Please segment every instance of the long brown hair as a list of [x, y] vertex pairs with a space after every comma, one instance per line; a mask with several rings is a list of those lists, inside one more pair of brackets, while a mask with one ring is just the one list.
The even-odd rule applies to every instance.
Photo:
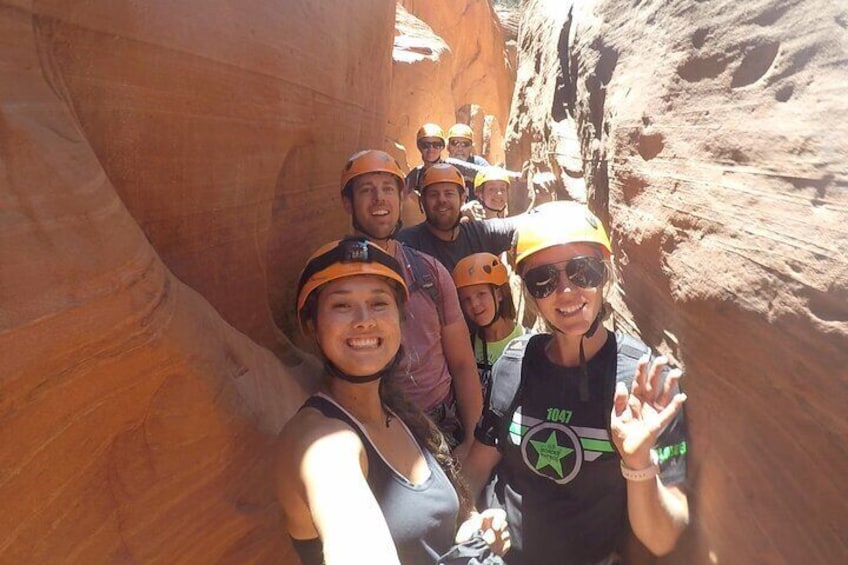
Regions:
[[[460, 472], [459, 463], [452, 454], [444, 436], [433, 421], [419, 408], [408, 401], [396, 383], [398, 379], [395, 374], [386, 374], [380, 379], [379, 390], [380, 398], [384, 406], [393, 412], [406, 424], [418, 443], [430, 452], [439, 464], [456, 491], [460, 503], [457, 525], [461, 524], [469, 515], [473, 508], [473, 503], [470, 496], [468, 487]], [[309, 321], [312, 328], [317, 327], [317, 302], [321, 289], [319, 288], [309, 296], [302, 310], [303, 319]], [[405, 317], [404, 301], [400, 292], [394, 292], [401, 320]], [[399, 357], [403, 357], [402, 348]], [[400, 363], [396, 367], [404, 365]]]
[[462, 523], [468, 516], [473, 508], [473, 504], [470, 496], [468, 487], [461, 474], [459, 462], [453, 455], [443, 434], [432, 420], [420, 409], [407, 400], [397, 385], [397, 375], [386, 375], [380, 380], [379, 391], [381, 399], [385, 406], [396, 414], [408, 427], [417, 441], [433, 455], [447, 476], [454, 488], [459, 499], [460, 507], [458, 517], [458, 524]]

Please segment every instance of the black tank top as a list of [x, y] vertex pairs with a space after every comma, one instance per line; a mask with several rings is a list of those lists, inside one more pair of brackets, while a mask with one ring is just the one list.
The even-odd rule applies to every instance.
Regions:
[[[424, 456], [431, 474], [421, 485], [414, 485], [390, 466], [372, 444], [364, 428], [356, 419], [330, 398], [322, 394], [309, 397], [303, 406], [317, 409], [326, 417], [340, 420], [348, 424], [359, 436], [366, 450], [369, 471], [367, 481], [383, 513], [402, 564], [407, 565], [431, 565], [453, 545], [459, 502], [455, 490], [433, 455], [416, 441]], [[293, 540], [295, 549], [304, 565], [319, 565], [324, 562], [320, 538], [309, 540]], [[402, 421], [398, 419], [411, 437], [415, 438]]]

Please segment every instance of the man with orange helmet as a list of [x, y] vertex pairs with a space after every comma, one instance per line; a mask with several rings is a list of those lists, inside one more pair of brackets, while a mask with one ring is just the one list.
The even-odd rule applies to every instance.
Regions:
[[445, 163], [432, 165], [422, 176], [421, 183], [420, 206], [427, 220], [421, 224], [404, 229], [398, 234], [397, 238], [410, 246], [438, 258], [451, 273], [459, 260], [473, 253], [486, 252], [498, 255], [510, 247], [515, 229], [515, 219], [496, 219], [480, 221], [461, 222], [461, 211], [465, 198], [465, 184], [461, 173], [453, 166]]
[[442, 129], [439, 125], [432, 123], [426, 123], [417, 131], [416, 138], [417, 147], [421, 155], [422, 164], [417, 166], [410, 170], [405, 179], [405, 185], [408, 192], [414, 191], [418, 191], [420, 186], [420, 178], [424, 171], [433, 164], [442, 162], [442, 152], [446, 145], [445, 135]]
[[393, 238], [398, 227], [402, 204], [403, 174], [397, 162], [387, 153], [376, 150], [366, 150], [353, 155], [346, 164], [341, 176], [341, 192], [344, 209], [351, 215], [354, 231], [383, 248], [401, 264], [410, 295], [402, 328], [406, 354], [395, 377], [408, 400], [429, 414], [452, 443], [451, 447], [459, 445], [455, 453], [462, 458], [473, 440], [473, 429], [482, 411], [482, 395], [474, 357], [467, 335], [467, 329], [450, 274], [435, 258], [403, 245]]

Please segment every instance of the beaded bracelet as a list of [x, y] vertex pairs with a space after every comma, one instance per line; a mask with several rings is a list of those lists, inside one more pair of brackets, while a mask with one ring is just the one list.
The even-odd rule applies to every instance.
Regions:
[[658, 472], [658, 465], [653, 464], [643, 469], [637, 470], [631, 469], [622, 462], [620, 466], [622, 475], [626, 480], [631, 481], [640, 482], [650, 480], [657, 476]]
[[658, 474], [659, 470], [658, 463], [658, 459], [656, 451], [652, 449], [650, 454], [651, 456], [651, 465], [643, 469], [632, 469], [626, 466], [622, 460], [620, 463], [621, 471], [622, 475], [626, 480], [638, 482], [646, 481], [655, 478]]

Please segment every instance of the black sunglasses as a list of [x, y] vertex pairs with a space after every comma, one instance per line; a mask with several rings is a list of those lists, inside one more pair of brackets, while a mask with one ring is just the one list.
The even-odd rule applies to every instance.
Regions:
[[444, 142], [438, 141], [422, 141], [418, 143], [418, 148], [422, 150], [429, 149], [443, 149], [445, 146]]
[[560, 287], [560, 273], [564, 273], [570, 283], [580, 288], [588, 289], [600, 286], [604, 283], [606, 276], [606, 265], [602, 260], [594, 256], [579, 256], [564, 262], [564, 267], [558, 267], [554, 264], [543, 265], [528, 270], [523, 276], [524, 283], [529, 293], [536, 299], [541, 299], [550, 295]]
[[467, 141], [455, 140], [451, 140], [449, 145], [456, 147], [470, 147], [472, 143], [473, 142]]

